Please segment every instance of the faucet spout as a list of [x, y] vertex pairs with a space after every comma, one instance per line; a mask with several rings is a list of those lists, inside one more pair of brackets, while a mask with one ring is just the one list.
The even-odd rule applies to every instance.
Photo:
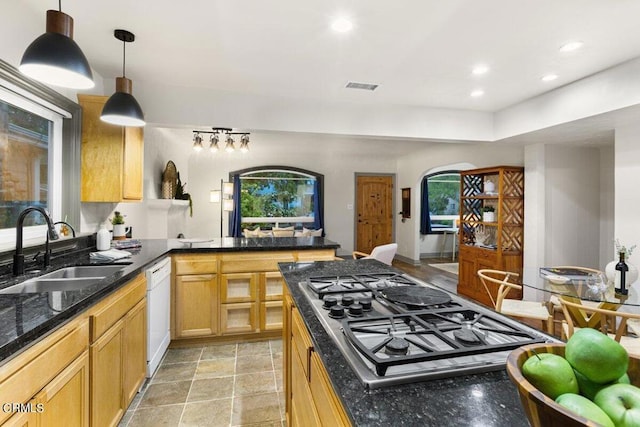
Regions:
[[24, 274], [23, 234], [23, 225], [25, 217], [30, 213], [34, 211], [39, 212], [46, 220], [48, 229], [45, 252], [48, 252], [48, 246], [49, 240], [57, 240], [59, 237], [55, 229], [53, 222], [48, 213], [45, 209], [40, 207], [31, 206], [24, 209], [19, 215], [16, 226], [16, 250], [13, 259], [13, 274], [16, 276]]

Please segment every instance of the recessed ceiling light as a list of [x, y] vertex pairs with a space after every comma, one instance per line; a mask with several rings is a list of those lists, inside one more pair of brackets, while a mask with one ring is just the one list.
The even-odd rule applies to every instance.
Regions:
[[554, 80], [558, 78], [558, 75], [554, 74], [549, 74], [542, 77], [541, 80], [545, 82], [549, 82]]
[[576, 50], [583, 46], [583, 42], [581, 41], [573, 41], [565, 44], [560, 47], [560, 52], [568, 52]]
[[353, 24], [349, 19], [342, 17], [338, 18], [331, 23], [331, 27], [334, 31], [343, 33], [349, 31], [353, 28]]
[[489, 67], [485, 65], [478, 65], [473, 68], [472, 73], [475, 75], [481, 75], [486, 73], [489, 71]]
[[470, 94], [471, 97], [480, 97], [484, 95], [484, 90], [480, 89], [479, 89], [472, 91]]

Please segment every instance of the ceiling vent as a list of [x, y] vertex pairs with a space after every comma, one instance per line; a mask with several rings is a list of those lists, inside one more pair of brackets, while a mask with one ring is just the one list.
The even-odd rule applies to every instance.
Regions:
[[345, 88], [373, 91], [380, 85], [374, 84], [362, 83], [354, 82], [348, 82]]

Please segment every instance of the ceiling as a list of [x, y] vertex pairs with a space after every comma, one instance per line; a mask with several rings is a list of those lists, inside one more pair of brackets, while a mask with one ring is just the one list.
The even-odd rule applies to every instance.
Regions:
[[[162, 0], [112, 0], [108, 1], [64, 0], [61, 9], [74, 18], [76, 40], [87, 56], [91, 65], [106, 80], [122, 74], [122, 43], [113, 37], [113, 29], [124, 28], [136, 34], [136, 42], [127, 45], [126, 75], [137, 82], [210, 89], [265, 97], [276, 96], [311, 102], [323, 101], [432, 107], [495, 112], [608, 68], [640, 56], [640, 0], [406, 0], [393, 2], [386, 0], [190, 0], [181, 2]], [[44, 24], [45, 9], [57, 8], [56, 1], [24, 0]], [[330, 29], [332, 20], [341, 16], [350, 18], [354, 28], [345, 34]], [[373, 92], [344, 88], [348, 81], [378, 84], [378, 89]], [[562, 54], [559, 49], [565, 42], [582, 40], [583, 48]], [[472, 75], [472, 68], [480, 63], [491, 68], [485, 75]], [[550, 73], [558, 74], [558, 78], [550, 82], [541, 82], [541, 77]], [[478, 88], [485, 92], [482, 97], [471, 97], [470, 93]]]

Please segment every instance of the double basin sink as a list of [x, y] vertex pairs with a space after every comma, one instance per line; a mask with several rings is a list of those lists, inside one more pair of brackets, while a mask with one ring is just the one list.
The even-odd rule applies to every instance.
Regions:
[[79, 266], [63, 268], [49, 273], [0, 290], [0, 294], [13, 294], [36, 293], [60, 291], [79, 291], [92, 286], [101, 280], [115, 274], [125, 267], [121, 265], [100, 265], [98, 266]]

